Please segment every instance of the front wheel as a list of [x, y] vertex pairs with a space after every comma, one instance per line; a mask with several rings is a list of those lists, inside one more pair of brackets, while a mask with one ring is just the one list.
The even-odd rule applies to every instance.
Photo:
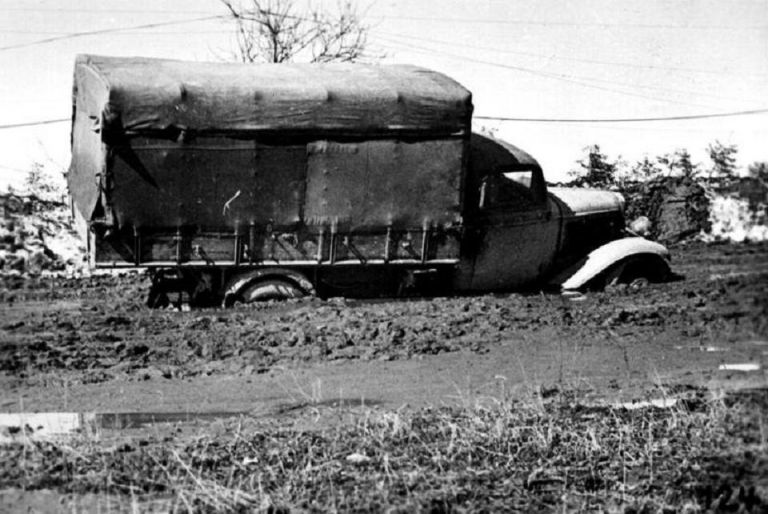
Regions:
[[600, 288], [611, 288], [622, 285], [626, 285], [632, 289], [640, 289], [652, 282], [662, 282], [669, 276], [670, 272], [669, 264], [661, 258], [657, 256], [638, 256], [625, 259], [608, 268], [594, 284]]

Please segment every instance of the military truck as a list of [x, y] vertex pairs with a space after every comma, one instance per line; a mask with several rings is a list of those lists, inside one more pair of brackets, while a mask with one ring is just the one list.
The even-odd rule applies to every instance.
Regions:
[[472, 93], [445, 75], [415, 66], [344, 64], [235, 64], [81, 55], [76, 59], [73, 90], [72, 163], [67, 176], [73, 212], [94, 268], [146, 267], [154, 277], [148, 303], [160, 307], [173, 300], [200, 305], [298, 297], [303, 295], [368, 297], [514, 290], [550, 286], [571, 289], [598, 287], [610, 281], [662, 280], [669, 274], [668, 253], [664, 246], [626, 234], [621, 195], [612, 192], [547, 188], [540, 165], [529, 154], [507, 143], [471, 132]]

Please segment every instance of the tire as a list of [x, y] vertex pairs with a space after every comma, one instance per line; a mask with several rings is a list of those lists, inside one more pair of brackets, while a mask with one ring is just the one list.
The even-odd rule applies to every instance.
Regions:
[[238, 296], [238, 300], [244, 303], [248, 303], [272, 300], [283, 300], [301, 298], [307, 296], [306, 292], [294, 283], [287, 280], [276, 278], [268, 278], [258, 281], [245, 287]]
[[668, 264], [662, 259], [656, 256], [636, 256], [625, 259], [615, 264], [606, 270], [602, 275], [601, 280], [597, 281], [603, 288], [610, 288], [622, 285], [627, 285], [632, 289], [640, 289], [653, 282], [660, 282], [665, 280], [670, 272]]

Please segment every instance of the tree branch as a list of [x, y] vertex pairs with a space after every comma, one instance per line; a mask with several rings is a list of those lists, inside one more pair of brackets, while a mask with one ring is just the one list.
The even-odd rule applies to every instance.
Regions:
[[363, 55], [367, 42], [368, 27], [362, 23], [351, 1], [339, 2], [335, 13], [328, 13], [312, 5], [304, 11], [297, 11], [293, 0], [243, 0], [237, 3], [233, 0], [220, 0], [227, 9], [235, 26], [238, 58], [244, 62], [285, 62], [295, 60], [306, 60], [311, 62], [354, 61]]

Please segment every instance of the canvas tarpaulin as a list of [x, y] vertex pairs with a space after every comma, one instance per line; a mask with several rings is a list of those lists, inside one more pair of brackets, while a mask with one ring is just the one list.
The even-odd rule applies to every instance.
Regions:
[[431, 132], [435, 134], [455, 134], [467, 131], [471, 116], [471, 96], [468, 90], [444, 75], [430, 70], [405, 65], [385, 66], [342, 63], [320, 64], [246, 64], [189, 62], [157, 59], [109, 57], [82, 55], [76, 59], [75, 72], [76, 97], [87, 104], [87, 116], [104, 116], [106, 130], [143, 131], [163, 131], [173, 128], [207, 132], [248, 131], [310, 131], [368, 133]]
[[472, 108], [470, 92], [443, 74], [411, 66], [381, 66], [350, 64], [268, 64], [198, 63], [156, 59], [79, 56], [75, 64], [72, 160], [68, 181], [75, 205], [85, 220], [96, 220], [126, 234], [175, 231], [181, 227], [233, 232], [244, 227], [282, 227], [286, 230], [332, 224], [358, 229], [390, 226], [419, 229], [426, 223], [449, 224], [460, 220], [461, 185], [469, 139]]

